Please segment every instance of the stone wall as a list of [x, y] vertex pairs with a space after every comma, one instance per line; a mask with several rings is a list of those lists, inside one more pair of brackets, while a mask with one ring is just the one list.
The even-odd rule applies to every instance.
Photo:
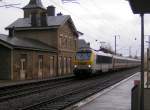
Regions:
[[[54, 76], [56, 76], [56, 70], [57, 70], [56, 66], [57, 56], [56, 58], [56, 53], [43, 52], [37, 51], [21, 50], [14, 50], [13, 55], [13, 80], [20, 80], [20, 76], [21, 64], [21, 59], [22, 55], [25, 55], [27, 60], [26, 59], [25, 71], [26, 69], [25, 75], [25, 79], [39, 79], [46, 78]], [[38, 72], [39, 66], [38, 68], [39, 62], [38, 62], [39, 60], [39, 56], [40, 54], [43, 58], [42, 74], [42, 76], [40, 77], [38, 76]], [[55, 62], [53, 75], [50, 75], [50, 56], [54, 56], [54, 60]]]
[[67, 21], [63, 26], [58, 29], [58, 44], [59, 56], [61, 56], [63, 60], [65, 58], [69, 59], [70, 57], [71, 62], [70, 60], [71, 64], [69, 64], [71, 67], [71, 72], [63, 73], [61, 74], [69, 74], [73, 72], [73, 68], [72, 61], [73, 61], [75, 57], [75, 53], [77, 49], [77, 39], [78, 39], [73, 32], [72, 28], [71, 28], [69, 23]]
[[54, 29], [50, 30], [46, 29], [47, 30], [29, 30], [19, 31], [15, 31], [15, 36], [18, 37], [27, 38], [31, 38], [42, 42], [51, 46], [56, 47], [57, 47], [57, 31]]
[[[27, 69], [25, 77], [25, 79], [31, 79], [46, 78], [50, 76], [52, 76], [64, 75], [72, 73], [73, 69], [72, 65], [72, 61], [73, 61], [75, 57], [75, 53], [77, 49], [77, 37], [74, 33], [74, 30], [72, 30], [71, 24], [67, 22], [61, 26], [57, 29], [40, 29], [32, 30], [34, 29], [24, 30], [15, 30], [15, 35], [16, 37], [27, 38], [31, 38], [42, 42], [49, 45], [57, 48], [57, 55], [56, 53], [54, 54], [50, 53], [33, 51], [25, 50], [15, 50], [14, 53], [13, 75], [13, 79], [16, 80], [20, 80], [20, 61], [17, 59], [21, 59], [21, 54], [25, 54], [27, 58], [27, 67], [26, 67]], [[43, 57], [43, 68], [42, 73], [43, 71], [42, 77], [39, 77], [38, 74], [38, 55], [42, 55]], [[54, 74], [52, 75], [49, 74], [49, 68], [50, 64], [48, 59], [49, 59], [50, 56], [54, 56], [54, 69]], [[61, 57], [61, 61], [59, 62], [58, 63], [58, 58]], [[59, 70], [62, 70], [62, 73], [59, 73]], [[58, 68], [59, 63], [61, 63], [60, 67]]]

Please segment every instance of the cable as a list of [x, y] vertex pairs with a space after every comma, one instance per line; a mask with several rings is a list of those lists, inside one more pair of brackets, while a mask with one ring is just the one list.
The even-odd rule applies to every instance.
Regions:
[[[75, 17], [72, 19], [77, 19], [77, 21], [83, 21], [79, 23], [81, 24], [85, 23], [84, 26], [85, 24], [90, 26], [90, 29], [92, 27], [93, 29], [94, 25], [90, 23], [85, 21], [86, 20], [82, 20], [84, 19], [80, 17], [80, 19], [78, 16], [73, 15], [71, 15]], [[50, 1], [52, 2], [59, 7], [61, 7], [61, 9], [65, 10], [66, 12], [73, 13], [71, 12], [67, 9], [61, 6], [52, 0]], [[97, 36], [102, 36], [96, 33], [92, 33], [93, 35], [91, 36], [89, 37], [92, 37], [94, 35]], [[90, 32], [91, 31], [88, 27], [87, 25], [86, 27], [83, 27], [87, 29], [86, 30]], [[94, 37], [94, 39], [97, 39], [97, 37]]]

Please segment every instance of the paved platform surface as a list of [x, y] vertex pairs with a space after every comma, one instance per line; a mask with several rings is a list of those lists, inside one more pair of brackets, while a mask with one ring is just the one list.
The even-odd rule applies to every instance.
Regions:
[[[97, 98], [90, 102], [81, 106], [76, 110], [131, 110], [131, 90], [134, 85], [134, 80], [139, 80], [140, 78], [140, 74], [138, 73], [134, 75], [129, 78], [128, 78], [121, 82], [108, 89], [103, 91], [103, 93], [100, 93], [100, 94]], [[82, 103], [86, 103], [84, 102], [79, 102]]]

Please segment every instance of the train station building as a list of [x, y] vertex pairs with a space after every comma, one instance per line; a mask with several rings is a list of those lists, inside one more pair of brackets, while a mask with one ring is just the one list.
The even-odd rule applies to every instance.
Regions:
[[72, 73], [72, 62], [75, 57], [75, 53], [77, 49], [78, 33], [74, 24], [70, 16], [68, 15], [63, 15], [60, 13], [55, 16], [55, 6], [48, 6], [47, 9], [42, 5], [41, 0], [30, 0], [29, 4], [22, 8], [24, 12], [24, 18], [20, 18], [15, 21], [5, 29], [9, 31], [9, 35], [0, 35], [0, 53], [1, 51], [0, 58], [0, 79], [13, 80], [39, 79], [57, 76], [60, 76]]

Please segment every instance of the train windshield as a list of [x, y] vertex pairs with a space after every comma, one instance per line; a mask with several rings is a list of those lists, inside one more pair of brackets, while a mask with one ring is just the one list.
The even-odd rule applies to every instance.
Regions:
[[89, 60], [91, 55], [91, 52], [77, 52], [76, 57], [77, 60]]

